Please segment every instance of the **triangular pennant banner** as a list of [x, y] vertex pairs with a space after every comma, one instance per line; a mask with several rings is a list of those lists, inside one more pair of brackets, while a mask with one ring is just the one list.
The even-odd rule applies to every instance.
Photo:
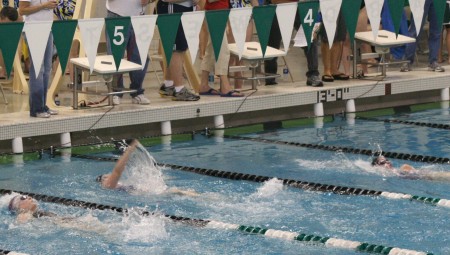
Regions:
[[213, 48], [216, 61], [218, 60], [223, 39], [225, 33], [225, 29], [230, 11], [228, 10], [213, 10], [215, 11], [210, 11], [206, 12], [206, 18]]
[[331, 48], [333, 44], [336, 31], [337, 19], [338, 18], [341, 6], [342, 0], [320, 0], [320, 7], [323, 21], [328, 40], [329, 48]]
[[263, 56], [265, 55], [271, 28], [273, 20], [275, 14], [275, 10], [276, 6], [274, 5], [269, 5], [267, 6], [261, 6], [253, 7], [253, 15], [258, 36]]
[[68, 58], [70, 53], [72, 42], [77, 24], [77, 20], [62, 20], [58, 21], [54, 21], [52, 26], [52, 30], [54, 41], [59, 59], [62, 71], [64, 74], [67, 64]]
[[173, 50], [178, 28], [179, 27], [182, 13], [175, 13], [173, 14], [159, 14], [157, 20], [157, 26], [158, 26], [161, 39], [163, 47], [167, 62], [167, 66], [169, 66], [171, 59]]
[[87, 56], [90, 67], [90, 72], [92, 73], [95, 63], [95, 59], [97, 54], [97, 50], [100, 39], [101, 34], [105, 20], [102, 18], [96, 18], [92, 19], [82, 19], [78, 20], [78, 24], [80, 29], [82, 42]]
[[402, 14], [404, 10], [404, 0], [388, 0], [388, 4], [390, 15], [391, 16], [394, 27], [395, 32], [397, 36], [399, 32], [401, 19], [402, 18]]
[[297, 3], [287, 3], [283, 4], [278, 4], [276, 8], [276, 13], [280, 31], [283, 42], [284, 50], [286, 53], [288, 52], [291, 39], [292, 36], [293, 26], [295, 20], [295, 16], [297, 11]]
[[442, 27], [444, 17], [445, 13], [445, 9], [447, 8], [446, 4], [447, 4], [446, 0], [434, 0], [434, 2], [433, 2], [436, 14], [437, 22], [437, 27], [440, 28]]
[[128, 42], [126, 38], [129, 33], [129, 27], [131, 22], [129, 17], [116, 17], [112, 18], [105, 18], [106, 29], [111, 47], [112, 54], [115, 62], [116, 70], [118, 70], [120, 65], [121, 60], [124, 56], [125, 49]]
[[354, 41], [354, 37], [356, 30], [361, 2], [363, 0], [343, 0], [341, 9], [343, 16], [345, 20], [346, 27], [349, 34], [350, 40], [350, 41], [353, 45]]
[[238, 53], [239, 59], [241, 59], [243, 51], [244, 51], [246, 33], [249, 22], [252, 12], [252, 8], [234, 8], [230, 10], [229, 18], [230, 24], [232, 30], [233, 36], [235, 40], [237, 49], [238, 49]]
[[31, 22], [26, 22], [23, 29], [25, 33], [33, 64], [36, 76], [35, 78], [37, 78], [39, 74], [41, 69], [46, 48], [51, 30], [52, 25], [52, 21], [35, 21]]
[[157, 17], [157, 15], [141, 15], [139, 16], [132, 16], [131, 21], [133, 28], [135, 34], [136, 42], [140, 56], [141, 64], [143, 69], [147, 60], [148, 53], [150, 46], [154, 33]]
[[307, 41], [308, 47], [309, 48], [311, 43], [312, 33], [316, 20], [318, 12], [319, 7], [319, 3], [314, 1], [315, 2], [302, 2], [298, 3], [298, 13], [305, 35]]
[[182, 25], [184, 30], [192, 62], [195, 62], [197, 55], [199, 44], [199, 36], [202, 26], [205, 15], [205, 11], [197, 11], [195, 12], [184, 12], [181, 18]]
[[383, 6], [384, 0], [365, 0], [365, 3], [369, 20], [371, 25], [374, 41], [377, 38], [381, 19], [381, 11]]
[[20, 22], [14, 22], [10, 23], [0, 23], [0, 34], [9, 36], [7, 40], [0, 40], [0, 47], [3, 57], [5, 65], [7, 77], [9, 78], [13, 65], [15, 54], [16, 54], [24, 23]]
[[422, 22], [424, 13], [424, 9], [425, 1], [427, 0], [409, 0], [410, 10], [411, 10], [414, 21], [415, 27], [416, 27], [417, 35], [419, 35], [421, 31]]

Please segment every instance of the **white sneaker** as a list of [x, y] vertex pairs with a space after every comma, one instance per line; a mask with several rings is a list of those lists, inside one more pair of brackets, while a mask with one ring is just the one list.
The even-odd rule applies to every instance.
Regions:
[[49, 113], [51, 115], [58, 115], [59, 112], [57, 110], [49, 109], [48, 109], [47, 113]]
[[132, 103], [135, 104], [139, 104], [146, 105], [150, 104], [150, 100], [146, 98], [143, 94], [139, 94], [141, 95], [137, 95], [137, 96], [132, 98]]
[[47, 112], [39, 112], [41, 113], [36, 113], [36, 116], [34, 117], [41, 118], [49, 118], [51, 115]]
[[113, 96], [113, 100], [112, 98], [113, 105], [119, 105], [120, 103], [120, 97], [118, 96]]

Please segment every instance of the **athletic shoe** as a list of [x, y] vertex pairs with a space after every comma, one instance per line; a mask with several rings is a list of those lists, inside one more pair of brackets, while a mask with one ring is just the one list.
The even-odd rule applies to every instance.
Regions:
[[113, 96], [113, 97], [112, 101], [113, 105], [119, 105], [120, 103], [120, 97], [118, 96]]
[[429, 72], [430, 71], [439, 72], [445, 72], [445, 69], [436, 62], [431, 63], [428, 67]]
[[313, 76], [315, 75], [308, 77], [307, 80], [307, 86], [317, 87], [321, 87], [323, 86], [323, 82], [320, 80], [318, 76]]
[[167, 87], [163, 84], [162, 84], [159, 90], [159, 93], [161, 97], [173, 97], [175, 93], [175, 89], [174, 86], [168, 87]]
[[47, 112], [39, 112], [41, 113], [37, 113], [36, 116], [33, 117], [42, 118], [49, 118], [51, 115]]
[[407, 72], [412, 71], [412, 68], [410, 63], [404, 63], [401, 67], [400, 72]]
[[192, 93], [184, 87], [183, 87], [180, 92], [178, 92], [174, 91], [174, 98], [171, 100], [176, 101], [198, 101], [200, 98], [201, 97], [197, 95]]
[[137, 95], [137, 96], [132, 98], [132, 103], [135, 104], [139, 104], [146, 105], [150, 104], [150, 100], [146, 98], [143, 94], [139, 94], [141, 95]]
[[48, 109], [47, 112], [48, 114], [53, 115], [58, 115], [59, 112], [56, 110]]

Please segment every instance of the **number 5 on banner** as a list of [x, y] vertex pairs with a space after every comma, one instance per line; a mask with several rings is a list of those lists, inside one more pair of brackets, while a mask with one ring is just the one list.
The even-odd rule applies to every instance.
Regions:
[[[114, 36], [113, 43], [117, 46], [119, 46], [123, 44], [125, 40], [124, 33], [123, 35], [124, 26], [115, 26], [114, 32]], [[117, 40], [117, 38], [118, 37], [121, 39]]]
[[121, 59], [123, 58], [126, 45], [126, 39], [128, 35], [131, 22], [130, 17], [119, 17], [117, 18], [106, 18], [105, 20], [106, 26], [106, 30], [108, 35], [111, 48], [111, 52], [114, 58], [115, 65], [117, 70], [120, 65]]

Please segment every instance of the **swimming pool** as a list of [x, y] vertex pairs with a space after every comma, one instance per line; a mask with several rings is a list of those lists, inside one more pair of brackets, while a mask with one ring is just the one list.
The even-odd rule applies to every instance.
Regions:
[[[14, 218], [6, 209], [10, 195], [0, 197], [0, 249], [35, 254], [252, 254], [360, 254], [357, 250], [330, 247], [318, 242], [303, 242], [252, 234], [242, 231], [200, 227], [169, 220], [165, 216], [172, 215], [295, 233], [334, 238], [440, 254], [450, 254], [450, 230], [446, 223], [450, 215], [450, 208], [404, 199], [388, 199], [382, 196], [344, 195], [307, 190], [287, 186], [275, 179], [263, 183], [214, 177], [168, 168], [161, 169], [164, 182], [158, 181], [159, 173], [144, 157], [136, 158], [134, 166], [139, 175], [126, 177], [129, 182], [139, 186], [144, 191], [131, 194], [115, 190], [103, 190], [94, 180], [97, 175], [111, 171], [114, 161], [95, 160], [96, 157], [113, 159], [119, 156], [108, 146], [95, 146], [95, 150], [103, 149], [107, 152], [90, 153], [90, 158], [44, 156], [41, 160], [26, 161], [22, 164], [5, 164], [1, 166], [0, 189], [23, 191], [126, 208], [131, 211], [127, 214], [106, 210], [90, 210], [53, 203], [41, 203], [42, 209], [56, 211], [58, 215], [76, 217], [68, 222], [56, 222], [52, 219], [35, 220], [25, 224], [16, 224]], [[244, 134], [238, 136], [256, 139], [249, 140], [199, 135], [185, 136], [170, 143], [155, 144], [146, 148], [157, 162], [198, 169], [202, 168], [357, 188], [364, 190], [382, 191], [445, 199], [450, 199], [450, 183], [405, 179], [386, 171], [379, 171], [370, 166], [370, 156], [339, 151], [330, 151], [261, 141], [261, 139], [378, 150], [444, 157], [448, 157], [450, 136], [445, 130], [379, 121], [356, 120], [350, 123], [343, 117], [338, 116], [317, 129], [313, 124], [277, 130]], [[385, 118], [445, 123], [448, 118], [444, 110], [438, 109], [378, 118]], [[449, 164], [436, 164], [392, 159], [395, 166], [407, 163], [427, 171], [450, 172]], [[161, 193], [165, 186], [198, 191], [202, 196], [192, 197]], [[155, 212], [153, 216], [141, 216], [142, 211]]]

